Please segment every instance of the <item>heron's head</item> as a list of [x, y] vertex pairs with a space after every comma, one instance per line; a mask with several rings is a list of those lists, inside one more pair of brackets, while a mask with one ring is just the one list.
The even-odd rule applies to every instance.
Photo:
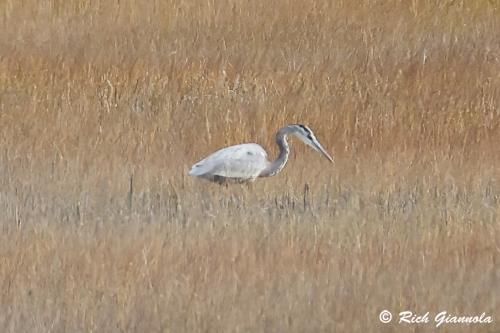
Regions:
[[331, 162], [334, 163], [333, 158], [329, 155], [316, 138], [314, 134], [310, 128], [304, 125], [300, 124], [297, 124], [289, 126], [293, 129], [293, 133], [302, 141], [307, 145], [311, 147], [315, 150], [320, 153]]

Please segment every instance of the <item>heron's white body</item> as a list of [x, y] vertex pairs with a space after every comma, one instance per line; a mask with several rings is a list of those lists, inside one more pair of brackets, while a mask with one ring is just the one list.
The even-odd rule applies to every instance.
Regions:
[[223, 178], [236, 178], [242, 181], [254, 181], [260, 174], [270, 163], [267, 159], [267, 153], [261, 146], [255, 143], [247, 143], [232, 146], [221, 149], [215, 152], [204, 159], [194, 164], [189, 172], [189, 175], [204, 178], [213, 181], [217, 176]]
[[280, 151], [278, 158], [272, 163], [267, 160], [267, 153], [260, 145], [253, 143], [240, 144], [221, 149], [213, 153], [204, 159], [194, 164], [188, 174], [194, 176], [219, 183], [236, 182], [246, 182], [255, 180], [258, 177], [266, 177], [273, 176], [280, 172], [287, 162], [289, 153], [289, 147], [287, 141], [287, 135], [292, 134], [311, 147], [322, 154], [333, 163], [333, 159], [328, 154], [315, 137], [311, 129], [304, 125], [295, 124], [282, 127], [276, 134], [276, 142]]

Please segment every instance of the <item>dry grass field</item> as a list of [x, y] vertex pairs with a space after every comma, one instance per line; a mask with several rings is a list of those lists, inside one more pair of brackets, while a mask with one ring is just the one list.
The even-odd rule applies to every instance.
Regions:
[[[0, 332], [500, 332], [500, 4], [496, 1], [432, 1], [222, 0], [134, 1], [128, 0], [0, 1]], [[296, 122], [308, 124], [336, 161], [334, 166], [297, 140], [292, 140], [292, 157], [282, 174], [244, 186], [223, 187], [186, 176], [190, 165], [222, 146], [246, 142], [259, 142], [275, 157], [274, 132], [283, 125]], [[491, 315], [494, 323], [469, 325], [446, 324], [436, 330], [432, 315], [442, 311], [458, 315]], [[398, 311], [430, 312], [430, 324], [397, 324]], [[381, 324], [378, 314], [385, 308], [396, 314], [391, 324]]]

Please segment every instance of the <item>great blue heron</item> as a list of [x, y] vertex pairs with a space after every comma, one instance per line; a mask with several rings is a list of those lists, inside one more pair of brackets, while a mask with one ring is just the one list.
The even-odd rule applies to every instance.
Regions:
[[254, 143], [250, 143], [231, 146], [219, 150], [193, 165], [188, 174], [221, 184], [232, 182], [236, 182], [240, 183], [253, 181], [258, 177], [265, 177], [274, 176], [282, 170], [286, 163], [290, 152], [287, 137], [288, 134], [293, 134], [306, 144], [324, 155], [329, 161], [333, 163], [333, 159], [325, 150], [315, 137], [311, 129], [304, 125], [298, 124], [284, 126], [276, 133], [276, 142], [280, 150], [278, 158], [273, 162], [268, 161], [266, 151], [259, 145]]

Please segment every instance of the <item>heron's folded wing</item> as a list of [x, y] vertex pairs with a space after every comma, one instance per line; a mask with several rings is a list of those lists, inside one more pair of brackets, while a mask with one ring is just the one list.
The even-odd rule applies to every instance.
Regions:
[[256, 144], [242, 144], [221, 149], [195, 164], [189, 173], [191, 175], [198, 176], [209, 175], [213, 176], [216, 175], [231, 178], [255, 178], [267, 165], [267, 156], [263, 148]]

